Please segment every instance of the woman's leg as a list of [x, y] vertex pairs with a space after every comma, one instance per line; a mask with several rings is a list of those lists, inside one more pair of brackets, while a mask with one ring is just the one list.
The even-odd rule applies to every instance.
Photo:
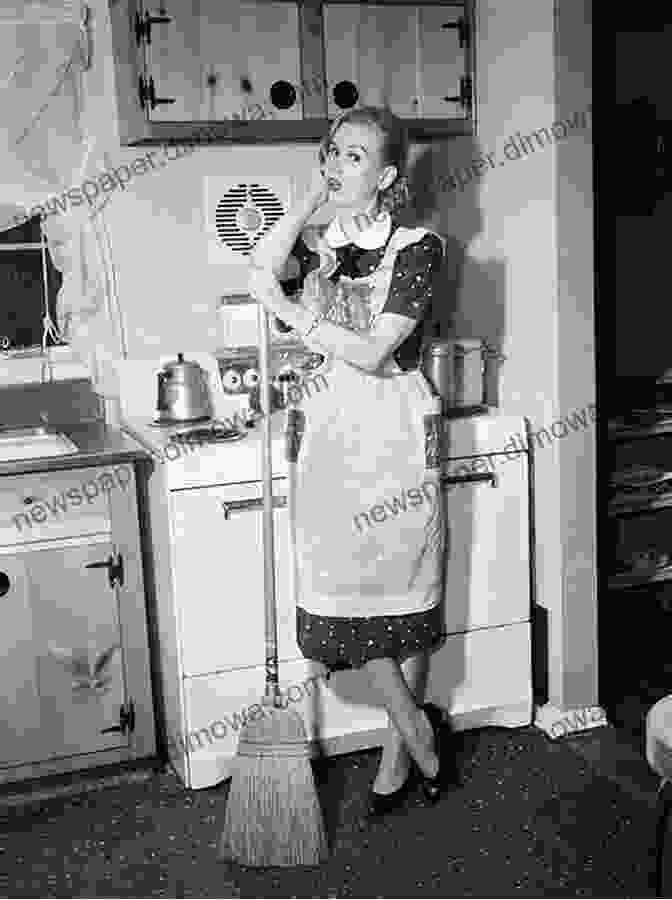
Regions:
[[[408, 776], [411, 760], [402, 734], [396, 726], [393, 719], [388, 716], [389, 724], [377, 775], [373, 784], [373, 789], [376, 793], [385, 794], [393, 792], [400, 788]], [[423, 702], [429, 665], [429, 653], [421, 652], [403, 661], [401, 668], [403, 677], [417, 705]]]
[[424, 774], [429, 777], [433, 777], [438, 773], [439, 761], [433, 746], [433, 732], [426, 714], [417, 706], [397, 660], [386, 658], [368, 661], [364, 666], [372, 686], [379, 696], [397, 730], [400, 734], [410, 753]]

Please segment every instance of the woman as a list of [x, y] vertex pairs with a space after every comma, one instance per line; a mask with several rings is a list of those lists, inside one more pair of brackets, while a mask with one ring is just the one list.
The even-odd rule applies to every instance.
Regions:
[[[401, 122], [388, 111], [367, 107], [345, 113], [334, 123], [319, 149], [320, 169], [311, 188], [256, 246], [251, 262], [250, 292], [272, 313], [297, 330], [308, 347], [326, 358], [315, 374], [325, 374], [329, 387], [304, 401], [305, 427], [297, 465], [295, 525], [298, 576], [297, 639], [304, 657], [322, 662], [328, 669], [363, 668], [391, 719], [388, 735], [369, 798], [369, 815], [379, 815], [401, 805], [412, 783], [414, 760], [427, 802], [436, 802], [442, 787], [439, 740], [440, 710], [430, 704], [421, 705], [430, 651], [441, 640], [441, 572], [443, 524], [437, 475], [426, 472], [424, 445], [424, 416], [435, 410], [432, 392], [418, 368], [423, 319], [431, 303], [434, 280], [443, 260], [441, 238], [425, 229], [401, 227], [395, 215], [409, 197], [404, 176], [408, 142]], [[329, 199], [338, 211], [328, 226], [305, 227], [308, 220]], [[279, 282], [296, 273], [303, 287], [300, 304], [286, 298]]]

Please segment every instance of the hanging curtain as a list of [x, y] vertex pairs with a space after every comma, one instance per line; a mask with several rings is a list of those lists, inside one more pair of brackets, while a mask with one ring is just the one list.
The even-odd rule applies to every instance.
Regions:
[[95, 98], [87, 97], [87, 74], [91, 64], [91, 35], [94, 25], [90, 8], [80, 0], [43, 0], [28, 2], [0, 0], [0, 209], [0, 230], [8, 230], [35, 215], [40, 215], [53, 265], [62, 272], [63, 283], [57, 299], [57, 332], [87, 364], [95, 387], [103, 389], [105, 361], [125, 355], [107, 228], [102, 210], [106, 197], [97, 205], [57, 204], [65, 192], [112, 163], [98, 147], [88, 111]]

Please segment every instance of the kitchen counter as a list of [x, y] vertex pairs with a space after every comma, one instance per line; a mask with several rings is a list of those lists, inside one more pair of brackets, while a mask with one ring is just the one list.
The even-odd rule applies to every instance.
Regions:
[[61, 471], [88, 466], [103, 466], [112, 463], [128, 463], [150, 460], [150, 453], [119, 428], [108, 426], [101, 421], [64, 424], [50, 423], [48, 429], [62, 433], [71, 439], [79, 449], [77, 453], [57, 456], [0, 462], [0, 477], [37, 472]]

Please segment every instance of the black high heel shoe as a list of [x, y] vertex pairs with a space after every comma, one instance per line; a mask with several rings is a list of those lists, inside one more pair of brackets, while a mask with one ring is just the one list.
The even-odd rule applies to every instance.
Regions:
[[439, 768], [436, 775], [432, 777], [428, 777], [421, 772], [421, 786], [424, 797], [428, 805], [435, 805], [438, 801], [449, 780], [455, 780], [454, 761], [447, 759], [448, 751], [445, 739], [445, 731], [442, 735], [442, 727], [444, 727], [443, 716], [441, 709], [431, 703], [426, 703], [421, 707], [427, 716], [433, 731], [434, 743], [434, 750], [439, 762]]
[[403, 807], [411, 791], [416, 785], [416, 778], [413, 766], [411, 766], [407, 777], [403, 784], [397, 790], [387, 794], [380, 794], [371, 789], [368, 794], [367, 815], [369, 819], [381, 817], [390, 813]]

